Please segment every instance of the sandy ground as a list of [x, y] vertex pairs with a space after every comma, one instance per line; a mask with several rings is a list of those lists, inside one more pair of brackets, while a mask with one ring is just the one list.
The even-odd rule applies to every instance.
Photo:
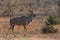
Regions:
[[5, 35], [1, 36], [0, 34], [0, 40], [60, 40], [60, 34], [43, 34], [37, 35], [39, 34], [35, 35], [37, 34], [32, 35], [34, 34], [31, 34], [24, 36], [21, 34], [17, 34], [15, 38], [12, 34], [10, 34], [6, 37]]
[[44, 38], [40, 38], [33, 37], [29, 38], [14, 38], [10, 39], [6, 38], [8, 39], [2, 38], [0, 38], [0, 40], [54, 40], [56, 39]]

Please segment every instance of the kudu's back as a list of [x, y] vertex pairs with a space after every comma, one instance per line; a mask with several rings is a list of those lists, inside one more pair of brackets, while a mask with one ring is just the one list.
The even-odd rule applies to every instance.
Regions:
[[23, 25], [26, 18], [26, 16], [20, 16], [22, 17], [18, 17], [10, 19], [10, 24], [21, 25]]

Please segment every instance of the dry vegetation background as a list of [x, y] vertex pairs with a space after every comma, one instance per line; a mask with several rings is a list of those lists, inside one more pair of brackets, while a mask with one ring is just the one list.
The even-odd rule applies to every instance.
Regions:
[[[41, 31], [42, 28], [45, 27], [45, 22], [47, 19], [47, 18], [49, 15], [58, 16], [57, 9], [58, 8], [56, 4], [56, 2], [59, 0], [40, 0], [39, 8], [38, 9], [37, 0], [25, 0], [27, 1], [23, 0], [0, 0], [0, 17], [1, 15], [0, 20], [0, 40], [60, 40], [60, 25], [55, 25], [53, 26], [59, 30], [59, 33], [53, 34], [42, 34]], [[25, 15], [27, 16], [29, 13], [26, 9], [23, 4], [25, 3], [32, 3], [33, 6], [32, 7], [33, 9], [35, 14], [37, 15], [33, 20], [27, 27], [27, 31], [28, 30], [26, 34], [28, 36], [24, 37], [23, 34], [24, 30], [23, 26], [19, 26], [15, 25], [15, 27], [14, 31], [16, 35], [16, 37], [13, 37], [13, 35], [11, 31], [9, 33], [7, 38], [5, 38], [6, 34], [7, 31], [10, 26], [9, 22], [10, 18], [9, 16], [7, 19], [7, 17], [1, 17], [5, 15], [6, 16], [8, 13], [8, 17], [9, 15], [13, 15], [11, 16], [14, 17]], [[22, 11], [21, 12], [21, 10], [22, 10]]]

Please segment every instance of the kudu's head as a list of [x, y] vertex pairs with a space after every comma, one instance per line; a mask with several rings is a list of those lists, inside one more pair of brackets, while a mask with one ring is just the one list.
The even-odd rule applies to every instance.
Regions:
[[36, 17], [36, 14], [33, 13], [33, 7], [31, 10], [28, 5], [29, 4], [24, 4], [24, 5], [28, 11], [29, 11], [31, 16], [34, 17]]
[[35, 15], [33, 12], [31, 13], [32, 17], [36, 17], [36, 13]]

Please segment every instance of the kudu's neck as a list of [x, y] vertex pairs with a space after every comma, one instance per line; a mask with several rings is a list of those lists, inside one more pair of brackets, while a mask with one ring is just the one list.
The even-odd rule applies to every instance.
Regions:
[[29, 15], [29, 17], [33, 17], [33, 13], [32, 11]]
[[27, 16], [28, 20], [32, 21], [33, 14], [32, 13]]

